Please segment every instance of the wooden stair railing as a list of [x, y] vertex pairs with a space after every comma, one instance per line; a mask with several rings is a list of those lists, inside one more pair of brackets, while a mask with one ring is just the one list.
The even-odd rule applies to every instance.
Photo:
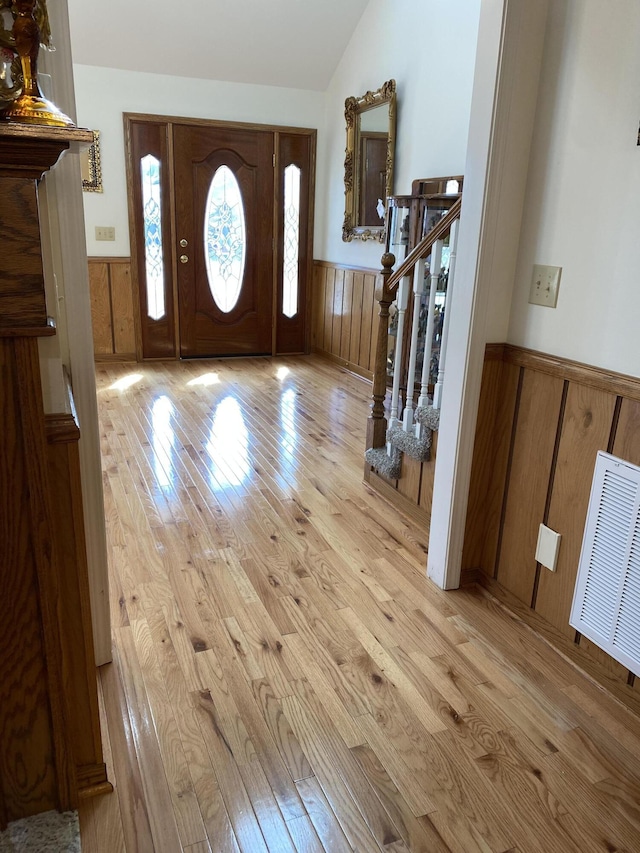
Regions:
[[[393, 254], [387, 253], [382, 256], [381, 282], [378, 300], [380, 308], [373, 381], [371, 412], [368, 419], [366, 445], [367, 449], [385, 447], [387, 439], [387, 421], [384, 403], [387, 390], [387, 352], [389, 328], [389, 311], [400, 282], [403, 278], [414, 274], [417, 266], [428, 257], [436, 243], [440, 242], [452, 232], [452, 227], [460, 217], [461, 197], [454, 204], [448, 212], [428, 234], [420, 241], [396, 270], [391, 271], [396, 259]], [[432, 341], [426, 341], [424, 360], [430, 359]], [[430, 311], [433, 315], [433, 294], [432, 293]], [[412, 425], [405, 423], [405, 430]], [[449, 286], [453, 283], [451, 275]], [[432, 290], [435, 285], [432, 278]], [[433, 321], [430, 325], [433, 332]]]
[[389, 309], [394, 297], [388, 283], [392, 273], [392, 269], [396, 257], [390, 253], [385, 253], [381, 260], [383, 268], [381, 272], [381, 282], [378, 300], [380, 308], [373, 381], [371, 412], [368, 419], [366, 437], [366, 444], [367, 448], [384, 446], [386, 437], [387, 425], [384, 402], [386, 396], [387, 380], [386, 366], [387, 358], [387, 347], [389, 316]]
[[412, 250], [399, 267], [390, 277], [387, 285], [391, 293], [395, 292], [401, 279], [406, 275], [410, 274], [418, 261], [428, 256], [434, 243], [447, 235], [453, 222], [460, 217], [462, 199], [460, 198], [454, 204], [447, 213], [434, 228], [430, 230]]

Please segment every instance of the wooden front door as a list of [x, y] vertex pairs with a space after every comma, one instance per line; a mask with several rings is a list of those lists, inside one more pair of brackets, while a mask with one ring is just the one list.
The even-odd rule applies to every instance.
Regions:
[[177, 281], [181, 357], [269, 354], [272, 350], [274, 254], [274, 134], [269, 131], [239, 128], [174, 125], [174, 145]]
[[313, 198], [315, 159], [315, 131], [309, 129], [232, 124], [194, 119], [126, 115], [127, 169], [131, 223], [132, 274], [138, 307], [136, 355], [142, 359], [300, 353], [308, 350], [307, 323], [313, 252]]

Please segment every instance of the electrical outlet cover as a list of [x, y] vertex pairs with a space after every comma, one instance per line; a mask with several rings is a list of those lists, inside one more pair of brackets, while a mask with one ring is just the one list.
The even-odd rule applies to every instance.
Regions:
[[543, 524], [540, 524], [535, 556], [536, 561], [554, 573], [556, 568], [561, 538], [561, 535]]
[[95, 226], [95, 237], [96, 241], [115, 241], [115, 227], [111, 226]]

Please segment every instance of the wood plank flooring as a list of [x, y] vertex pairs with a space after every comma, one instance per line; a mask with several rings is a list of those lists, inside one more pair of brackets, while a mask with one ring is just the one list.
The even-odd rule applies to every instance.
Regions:
[[361, 483], [369, 385], [321, 359], [310, 357], [99, 366], [97, 372], [111, 578], [114, 661], [101, 669], [99, 686], [106, 758], [115, 793], [81, 803], [83, 853], [281, 853], [504, 853], [640, 851], [640, 721], [605, 694], [478, 588], [443, 594], [424, 578], [425, 535]]

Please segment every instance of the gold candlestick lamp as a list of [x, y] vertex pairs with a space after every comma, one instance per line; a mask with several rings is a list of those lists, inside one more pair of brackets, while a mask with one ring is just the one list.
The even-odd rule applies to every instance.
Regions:
[[[36, 0], [14, 0], [12, 11], [15, 16], [13, 28], [13, 47], [19, 58], [23, 81], [22, 90], [18, 97], [0, 113], [0, 119], [6, 121], [57, 127], [76, 127], [71, 119], [59, 110], [57, 106], [43, 96], [38, 83], [37, 61], [41, 42], [41, 32], [35, 14]], [[41, 1], [46, 16], [46, 5]]]

